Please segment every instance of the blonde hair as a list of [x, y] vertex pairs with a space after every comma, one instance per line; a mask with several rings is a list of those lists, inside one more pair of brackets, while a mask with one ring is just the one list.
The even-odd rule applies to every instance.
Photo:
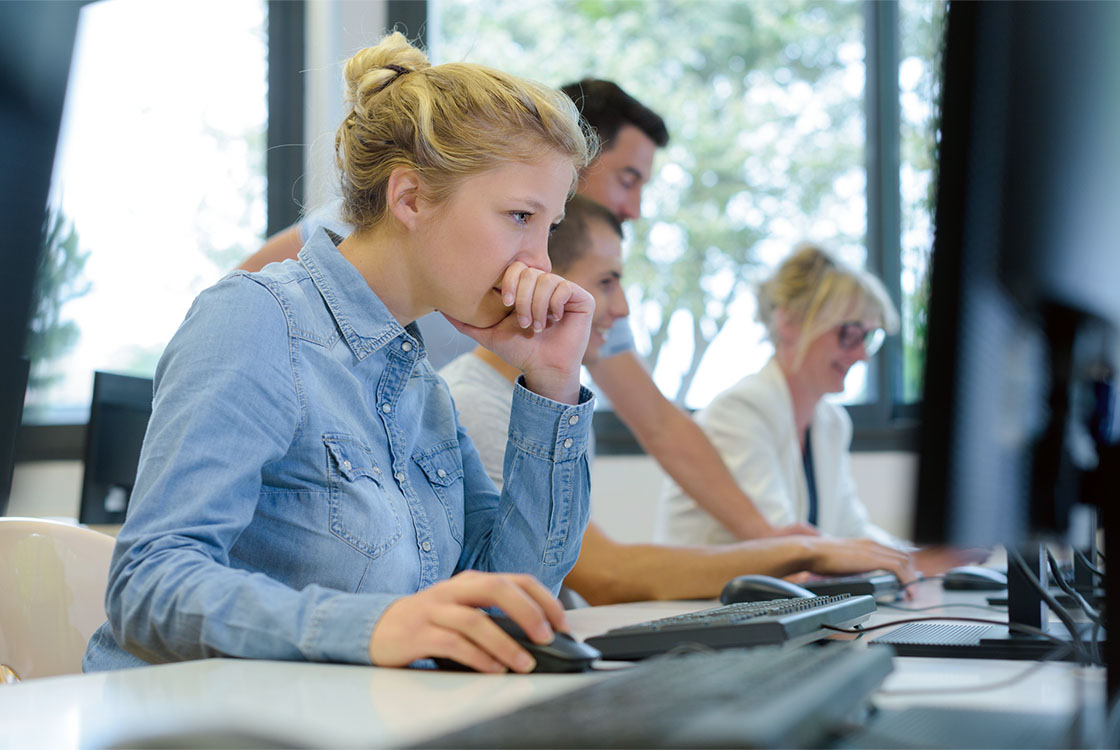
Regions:
[[883, 284], [868, 271], [848, 265], [820, 247], [810, 244], [802, 244], [797, 247], [759, 287], [757, 317], [766, 327], [775, 346], [780, 339], [778, 331], [778, 315], [784, 315], [799, 326], [794, 362], [795, 366], [799, 366], [810, 343], [823, 333], [842, 323], [874, 319], [890, 334], [896, 332], [899, 324], [898, 314]]
[[398, 166], [414, 169], [421, 178], [425, 198], [437, 203], [446, 199], [462, 179], [507, 163], [535, 161], [548, 149], [572, 160], [574, 190], [576, 173], [590, 162], [597, 152], [597, 139], [581, 120], [573, 102], [564, 94], [541, 84], [475, 64], [452, 63], [435, 66], [398, 31], [384, 37], [379, 44], [356, 53], [345, 65], [346, 100], [351, 110], [337, 131], [335, 144], [342, 189], [342, 219], [360, 231], [382, 222], [388, 211], [386, 193], [389, 176]]

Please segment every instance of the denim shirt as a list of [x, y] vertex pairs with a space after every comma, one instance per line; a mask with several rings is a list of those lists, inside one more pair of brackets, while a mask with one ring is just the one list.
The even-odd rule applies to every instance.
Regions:
[[384, 610], [395, 601], [465, 569], [533, 574], [555, 592], [576, 560], [589, 514], [589, 474], [586, 451], [594, 402], [585, 388], [576, 406], [555, 402], [518, 387], [511, 414], [504, 489], [499, 496], [466, 432], [460, 427], [448, 389], [429, 364], [417, 329], [400, 325], [323, 229], [307, 242], [297, 260], [271, 265], [257, 274], [234, 273], [200, 295], [162, 357], [156, 372], [153, 411], [127, 516], [113, 553], [106, 599], [107, 622], [91, 638], [82, 667], [88, 671], [215, 656], [369, 663], [369, 639]]

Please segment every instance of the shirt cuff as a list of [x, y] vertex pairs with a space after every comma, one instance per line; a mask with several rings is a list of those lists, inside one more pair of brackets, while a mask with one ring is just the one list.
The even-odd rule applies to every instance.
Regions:
[[304, 635], [300, 650], [308, 660], [315, 661], [363, 664], [371, 664], [369, 650], [372, 633], [386, 609], [401, 597], [393, 595], [365, 594], [348, 594], [340, 592], [337, 596], [330, 597], [316, 605], [310, 626]]
[[574, 405], [557, 402], [530, 391], [524, 385], [523, 376], [518, 378], [515, 388], [509, 427], [509, 439], [517, 449], [538, 457], [558, 462], [576, 459], [586, 454], [591, 436], [591, 426], [594, 408], [594, 394], [581, 384], [578, 403]]

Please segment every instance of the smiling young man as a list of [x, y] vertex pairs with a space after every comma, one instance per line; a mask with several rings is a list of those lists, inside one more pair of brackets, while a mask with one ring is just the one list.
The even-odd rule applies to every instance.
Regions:
[[[889, 570], [905, 581], [915, 577], [905, 552], [867, 539], [841, 540], [815, 536], [788, 536], [718, 545], [674, 546], [650, 544], [622, 544], [611, 539], [592, 521], [585, 532], [578, 560], [564, 584], [594, 605], [640, 600], [706, 598], [717, 596], [727, 580], [749, 572], [781, 576], [805, 570], [826, 575], [860, 572], [881, 568]], [[609, 330], [627, 317], [628, 307], [622, 287], [621, 226], [611, 211], [579, 194], [567, 204], [565, 217], [549, 239], [548, 250], [553, 272], [588, 291], [595, 301], [592, 329], [582, 361], [589, 368], [600, 362]], [[460, 356], [440, 370], [454, 398], [460, 421], [474, 442], [487, 473], [501, 487], [514, 385], [521, 372], [482, 346]]]

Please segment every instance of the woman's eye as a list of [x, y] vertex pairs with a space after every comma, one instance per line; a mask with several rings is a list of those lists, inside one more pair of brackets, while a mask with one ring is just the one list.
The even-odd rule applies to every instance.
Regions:
[[533, 213], [526, 211], [513, 211], [511, 214], [512, 218], [519, 224], [523, 225], [527, 224]]

